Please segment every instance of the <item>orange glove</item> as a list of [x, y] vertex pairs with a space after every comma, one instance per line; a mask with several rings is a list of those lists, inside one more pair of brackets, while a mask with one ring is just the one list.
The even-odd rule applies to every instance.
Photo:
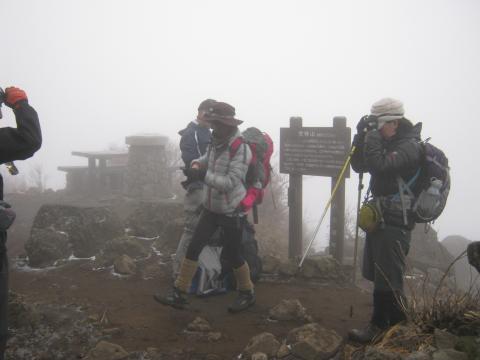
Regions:
[[19, 105], [19, 102], [28, 100], [25, 92], [22, 90], [18, 88], [14, 87], [9, 87], [5, 89], [5, 104], [11, 108], [17, 109]]

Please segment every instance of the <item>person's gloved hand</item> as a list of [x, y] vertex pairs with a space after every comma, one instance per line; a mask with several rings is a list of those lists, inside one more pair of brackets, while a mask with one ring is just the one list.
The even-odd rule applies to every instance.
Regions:
[[239, 206], [243, 212], [248, 212], [255, 204], [256, 203], [260, 203], [262, 199], [263, 195], [263, 193], [262, 189], [258, 189], [254, 187], [247, 189], [247, 193], [240, 203]]
[[476, 268], [476, 269], [480, 274], [480, 241], [475, 241], [477, 242], [473, 242], [468, 245], [467, 250], [468, 260], [470, 264], [471, 265]]
[[183, 172], [188, 179], [192, 181], [200, 181], [204, 179], [206, 174], [206, 171], [203, 169], [190, 168], [186, 168], [182, 170], [184, 171]]
[[373, 117], [369, 115], [366, 115], [361, 118], [356, 127], [357, 129], [357, 133], [359, 134], [364, 133], [377, 128], [378, 124], [375, 117]]
[[9, 87], [5, 89], [5, 104], [11, 108], [13, 109], [17, 109], [21, 101], [28, 101], [26, 93], [22, 90], [16, 87]]

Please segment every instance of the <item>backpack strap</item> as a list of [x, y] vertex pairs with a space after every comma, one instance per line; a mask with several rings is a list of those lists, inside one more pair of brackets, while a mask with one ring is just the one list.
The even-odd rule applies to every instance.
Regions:
[[[246, 143], [243, 137], [237, 137], [232, 143], [230, 146], [229, 152], [229, 156], [230, 160], [231, 161], [236, 154], [241, 144], [247, 144], [248, 146], [248, 143]], [[246, 147], [244, 147], [243, 160], [245, 164], [246, 162], [247, 153], [246, 151]], [[254, 156], [252, 151], [252, 161]]]

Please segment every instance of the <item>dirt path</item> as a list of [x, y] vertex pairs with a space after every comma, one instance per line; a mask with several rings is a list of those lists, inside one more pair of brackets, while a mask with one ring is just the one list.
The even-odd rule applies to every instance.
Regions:
[[[361, 325], [368, 320], [370, 313], [370, 296], [356, 289], [334, 285], [318, 284], [303, 282], [280, 283], [263, 281], [257, 284], [257, 304], [249, 311], [234, 315], [228, 314], [226, 308], [234, 297], [234, 293], [208, 298], [193, 298], [188, 310], [181, 311], [162, 306], [153, 300], [152, 294], [159, 289], [167, 289], [170, 282], [168, 265], [158, 266], [158, 259], [152, 258], [137, 277], [121, 278], [112, 274], [110, 270], [91, 271], [91, 263], [83, 261], [72, 262], [60, 268], [46, 271], [21, 271], [13, 269], [11, 276], [11, 288], [33, 302], [49, 302], [59, 304], [77, 304], [83, 307], [87, 313], [98, 317], [105, 313], [110, 323], [105, 327], [121, 329], [113, 335], [111, 341], [119, 344], [129, 351], [144, 350], [151, 346], [165, 351], [175, 349], [197, 354], [218, 354], [223, 359], [231, 359], [242, 351], [251, 337], [265, 331], [272, 333], [282, 340], [292, 328], [304, 324], [299, 322], [274, 322], [267, 320], [268, 310], [282, 299], [298, 299], [307, 309], [308, 314], [323, 326], [335, 330], [344, 337], [350, 328]], [[208, 319], [215, 331], [220, 331], [225, 337], [216, 342], [194, 342], [183, 333], [186, 325], [198, 316]], [[350, 319], [350, 309], [353, 305], [353, 317]]]

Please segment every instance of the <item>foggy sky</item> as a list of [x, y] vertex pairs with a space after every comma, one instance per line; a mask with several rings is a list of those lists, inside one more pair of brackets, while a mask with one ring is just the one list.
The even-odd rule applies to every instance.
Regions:
[[[20, 166], [41, 162], [49, 172], [49, 187], [63, 188], [65, 180], [64, 173], [56, 171], [58, 165], [86, 164], [86, 160], [70, 156], [71, 150], [102, 150], [113, 144], [123, 145], [125, 136], [141, 132], [160, 133], [178, 141], [177, 131], [193, 119], [199, 102], [208, 97], [232, 103], [246, 126], [256, 126], [267, 131], [278, 141], [279, 128], [288, 126], [290, 116], [303, 116], [304, 126], [330, 126], [334, 115], [347, 116], [349, 126], [354, 128], [359, 118], [368, 112], [372, 103], [385, 96], [395, 97], [404, 101], [407, 119], [423, 122], [423, 137], [428, 137], [446, 152], [451, 164], [453, 186], [446, 210], [435, 226], [441, 238], [456, 233], [480, 241], [480, 226], [477, 220], [479, 194], [478, 145], [480, 85], [480, 3], [474, 0], [376, 1], [241, 1], [53, 0], [0, 0], [0, 22], [3, 34], [0, 49], [0, 86], [18, 85], [26, 90], [32, 104], [39, 112], [44, 134], [44, 146], [35, 157]], [[316, 221], [328, 198], [331, 182], [326, 178], [304, 177], [305, 215], [312, 222]], [[355, 208], [357, 175], [352, 174], [347, 190], [347, 207]], [[4, 108], [3, 124], [12, 125], [12, 113]]]

